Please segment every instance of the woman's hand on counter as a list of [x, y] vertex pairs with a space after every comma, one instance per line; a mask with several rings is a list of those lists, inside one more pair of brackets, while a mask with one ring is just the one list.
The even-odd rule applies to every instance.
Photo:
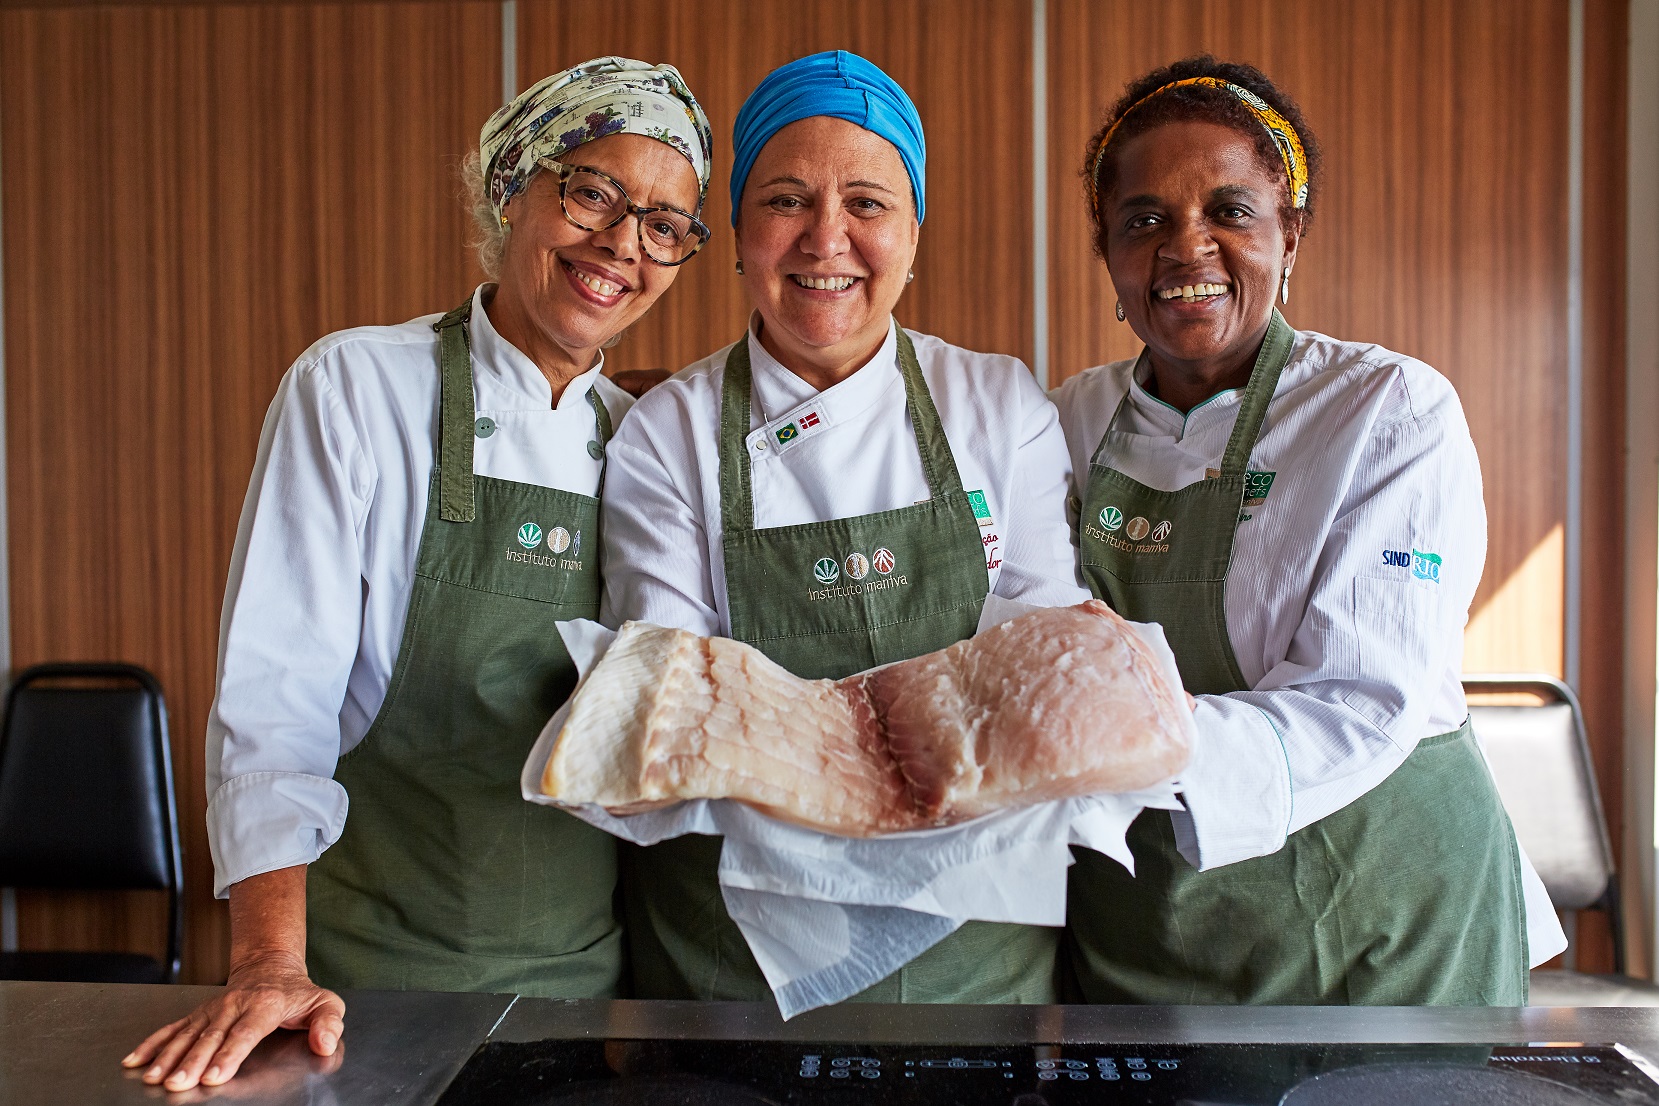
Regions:
[[344, 1003], [337, 994], [314, 985], [307, 975], [303, 961], [274, 959], [250, 963], [232, 972], [225, 991], [190, 1014], [152, 1034], [122, 1062], [129, 1068], [151, 1063], [142, 1080], [148, 1084], [162, 1084], [170, 1091], [186, 1090], [198, 1084], [215, 1086], [231, 1080], [256, 1044], [278, 1028], [307, 1030], [309, 1049], [321, 1057], [335, 1054], [343, 1030]]
[[310, 1050], [321, 1057], [334, 1055], [343, 1032], [345, 1005], [337, 994], [313, 984], [305, 966], [305, 867], [297, 866], [247, 878], [231, 887], [232, 957], [226, 989], [185, 1017], [154, 1032], [121, 1062], [128, 1069], [150, 1064], [142, 1077], [145, 1084], [163, 1084], [168, 1091], [184, 1091], [197, 1085], [216, 1086], [231, 1080], [254, 1047], [277, 1028], [305, 1030]]

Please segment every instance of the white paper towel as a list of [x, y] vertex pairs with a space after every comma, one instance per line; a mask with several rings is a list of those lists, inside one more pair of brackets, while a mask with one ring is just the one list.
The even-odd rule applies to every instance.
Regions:
[[[1180, 809], [1175, 780], [1135, 794], [1093, 796], [998, 812], [956, 826], [862, 839], [833, 836], [774, 819], [736, 800], [694, 800], [646, 813], [619, 818], [596, 806], [566, 807], [572, 814], [625, 840], [646, 845], [691, 832], [724, 836], [718, 876], [727, 909], [759, 963], [785, 1018], [848, 998], [891, 974], [969, 920], [1063, 926], [1071, 844], [1093, 848], [1133, 868], [1124, 835], [1142, 808]], [[594, 622], [558, 623], [560, 632], [583, 677], [595, 665], [616, 634]], [[561, 806], [539, 792], [543, 770], [568, 711], [568, 704], [544, 728], [520, 776], [523, 797], [532, 802]], [[980, 631], [1034, 609], [1030, 606], [990, 596], [981, 619]], [[1136, 627], [1163, 660], [1173, 687], [1181, 683], [1160, 626]]]

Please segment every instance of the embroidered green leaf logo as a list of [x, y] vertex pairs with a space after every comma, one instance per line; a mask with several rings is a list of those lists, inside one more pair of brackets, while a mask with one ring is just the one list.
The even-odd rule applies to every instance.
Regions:
[[1114, 506], [1108, 506], [1099, 513], [1099, 518], [1102, 526], [1109, 532], [1113, 532], [1121, 528], [1124, 522], [1124, 518], [1120, 510]]
[[517, 539], [522, 546], [527, 549], [534, 549], [541, 543], [543, 536], [541, 528], [536, 523], [526, 523], [520, 527], [517, 533]]
[[826, 557], [818, 560], [814, 566], [814, 577], [820, 583], [826, 585], [832, 584], [839, 578], [840, 570], [835, 559]]

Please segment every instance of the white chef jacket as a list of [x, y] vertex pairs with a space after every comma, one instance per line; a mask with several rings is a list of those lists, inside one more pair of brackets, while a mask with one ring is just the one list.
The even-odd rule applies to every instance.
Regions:
[[[1457, 395], [1448, 381], [1426, 364], [1382, 348], [1298, 331], [1248, 467], [1275, 476], [1264, 500], [1244, 509], [1223, 594], [1229, 638], [1249, 691], [1198, 697], [1195, 760], [1181, 778], [1188, 812], [1175, 817], [1178, 845], [1201, 871], [1276, 852], [1288, 835], [1346, 806], [1386, 779], [1423, 738], [1458, 729], [1467, 714], [1460, 678], [1463, 633], [1486, 553], [1486, 524], [1478, 459]], [[1131, 397], [1118, 422], [1112, 466], [1153, 489], [1180, 490], [1219, 468], [1243, 393], [1224, 391], [1184, 415], [1146, 392], [1147, 370], [1131, 382], [1134, 360], [1089, 369], [1055, 391], [1075, 468], [1075, 495], [1081, 500], [1091, 459], [1127, 387]]]
[[[332, 778], [338, 758], [359, 743], [382, 706], [399, 651], [433, 470], [439, 399], [437, 314], [393, 326], [360, 327], [330, 335], [309, 348], [284, 375], [265, 421], [232, 555], [223, 609], [215, 701], [209, 714], [206, 749], [207, 819], [217, 895], [246, 877], [314, 860], [341, 835], [349, 806], [345, 789]], [[475, 473], [589, 496], [597, 494], [602, 466], [588, 452], [597, 421], [586, 393], [594, 387], [617, 424], [633, 400], [593, 368], [570, 381], [555, 407], [549, 383], [532, 361], [498, 334], [483, 308], [495, 286], [484, 285], [474, 292], [470, 329], [476, 416], [494, 421], [494, 432], [474, 438]]]
[[[709, 636], [730, 636], [719, 482], [719, 429], [726, 348], [688, 367], [640, 399], [611, 445], [603, 515], [605, 595], [601, 618], [612, 626], [633, 618]], [[1068, 605], [1087, 599], [1076, 566], [1075, 538], [1064, 511], [1071, 469], [1054, 407], [1019, 359], [969, 351], [908, 331], [966, 491], [984, 491], [993, 524], [981, 530], [992, 592], [1038, 605]], [[870, 361], [828, 390], [819, 391], [773, 358], [759, 342], [753, 320], [747, 337], [753, 382], [748, 448], [757, 529], [807, 524], [907, 507], [930, 497], [897, 363], [897, 324]], [[777, 432], [792, 424], [796, 434], [780, 445]]]

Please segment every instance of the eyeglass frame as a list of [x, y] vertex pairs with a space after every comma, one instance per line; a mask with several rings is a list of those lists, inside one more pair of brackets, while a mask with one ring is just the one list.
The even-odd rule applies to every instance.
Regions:
[[[706, 245], [712, 234], [711, 229], [693, 214], [671, 206], [643, 207], [634, 204], [625, 187], [613, 177], [592, 167], [561, 162], [548, 157], [537, 158], [537, 165], [554, 173], [559, 178], [559, 200], [562, 213], [569, 224], [590, 233], [599, 233], [614, 228], [631, 215], [636, 216], [636, 231], [643, 255], [654, 263], [666, 267], [676, 267], [689, 261]], [[622, 196], [623, 212], [605, 226], [596, 228], [587, 227], [576, 221], [565, 204], [565, 191], [570, 177], [578, 172], [588, 173], [599, 177], [613, 185]], [[685, 217], [691, 221], [693, 233], [701, 233], [698, 242], [686, 256], [676, 261], [662, 261], [654, 256], [644, 241], [643, 221], [645, 216], [660, 211], [666, 211]]]

